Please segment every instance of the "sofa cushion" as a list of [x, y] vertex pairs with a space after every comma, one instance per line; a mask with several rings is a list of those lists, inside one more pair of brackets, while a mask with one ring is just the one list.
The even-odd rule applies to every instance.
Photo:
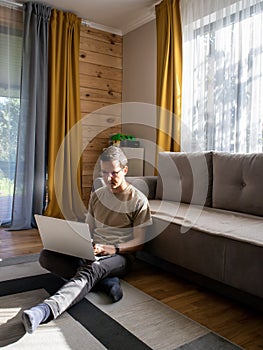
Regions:
[[212, 202], [212, 152], [194, 152], [190, 153], [180, 152], [160, 152], [158, 156], [158, 175], [156, 193], [156, 199], [160, 199], [186, 203], [191, 203], [201, 205], [211, 206]]
[[263, 216], [263, 183], [262, 179], [263, 171], [263, 153], [251, 154], [233, 154], [221, 152], [215, 152], [213, 155], [213, 202], [212, 206], [216, 208], [221, 208], [227, 210], [237, 211], [260, 216]]
[[[166, 229], [166, 227], [172, 223], [180, 226], [180, 232], [187, 235], [190, 230], [192, 229], [214, 236], [219, 236], [234, 240], [240, 241], [263, 247], [263, 221], [261, 217], [242, 213], [207, 207], [203, 207], [170, 201], [158, 200], [149, 200], [153, 220], [157, 219], [163, 222], [162, 227], [160, 224], [160, 231], [154, 235], [159, 234]], [[149, 237], [150, 240], [155, 237]]]

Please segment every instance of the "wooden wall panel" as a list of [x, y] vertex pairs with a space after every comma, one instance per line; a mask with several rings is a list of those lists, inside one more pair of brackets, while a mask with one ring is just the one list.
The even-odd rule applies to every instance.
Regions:
[[[96, 89], [101, 89], [106, 91], [110, 94], [112, 92], [120, 92], [120, 91], [122, 87], [122, 81], [107, 77], [105, 79], [102, 75], [96, 76], [92, 76], [81, 73], [80, 78], [80, 85], [84, 87], [88, 87]], [[83, 71], [85, 69], [85, 65], [84, 67]], [[98, 67], [98, 66], [94, 64], [94, 65]]]
[[121, 82], [122, 80], [122, 70], [111, 67], [102, 66], [97, 64], [91, 64], [87, 62], [81, 61], [80, 62], [79, 67], [81, 75], [79, 76], [85, 78], [85, 75], [92, 76], [98, 78], [106, 79], [110, 79], [116, 82], [117, 81]]
[[89, 87], [85, 88], [81, 88], [80, 92], [82, 101], [93, 101], [100, 102], [102, 101], [108, 103], [119, 103], [119, 102], [121, 98], [121, 94], [118, 92], [113, 91], [109, 90], [109, 91], [99, 89]]
[[104, 42], [113, 44], [114, 45], [118, 45], [118, 44], [122, 46], [122, 36], [117, 35], [92, 28], [91, 28], [84, 26], [82, 28], [82, 32], [81, 34], [83, 38], [89, 38]]
[[82, 158], [82, 195], [84, 203], [88, 205], [89, 198], [93, 180], [99, 173], [98, 159], [103, 149], [108, 146], [109, 136], [115, 133], [121, 132], [121, 106], [119, 105], [122, 101], [122, 37], [114, 34], [87, 27], [83, 25], [81, 28], [80, 45], [80, 83], [81, 105], [82, 123], [83, 143], [85, 147]]

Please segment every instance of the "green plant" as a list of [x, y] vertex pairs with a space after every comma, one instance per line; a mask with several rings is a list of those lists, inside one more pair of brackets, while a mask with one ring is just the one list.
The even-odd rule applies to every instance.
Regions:
[[117, 134], [115, 134], [111, 136], [111, 141], [115, 141], [116, 143], [116, 141], [131, 140], [135, 140], [135, 137], [131, 135], [127, 135], [119, 133]]

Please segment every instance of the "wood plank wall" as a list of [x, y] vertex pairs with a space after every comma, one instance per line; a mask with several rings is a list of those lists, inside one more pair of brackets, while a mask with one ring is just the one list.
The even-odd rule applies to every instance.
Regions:
[[108, 146], [109, 136], [115, 133], [121, 132], [121, 114], [120, 105], [114, 105], [122, 102], [122, 37], [114, 34], [95, 29], [82, 25], [80, 37], [80, 82], [81, 104], [83, 143], [86, 146], [83, 155], [82, 163], [83, 167], [82, 172], [82, 197], [85, 204], [88, 204], [91, 189], [94, 176], [98, 175], [98, 167], [97, 160], [103, 149]]

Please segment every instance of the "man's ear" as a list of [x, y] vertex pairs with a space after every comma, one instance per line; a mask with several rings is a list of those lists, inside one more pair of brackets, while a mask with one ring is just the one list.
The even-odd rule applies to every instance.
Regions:
[[128, 171], [128, 166], [126, 165], [123, 169], [124, 175], [126, 175]]

